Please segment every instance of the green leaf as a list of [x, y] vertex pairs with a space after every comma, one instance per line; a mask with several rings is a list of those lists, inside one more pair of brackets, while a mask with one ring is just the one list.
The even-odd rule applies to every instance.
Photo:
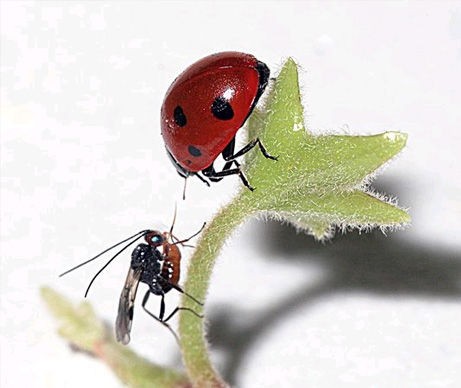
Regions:
[[[303, 230], [306, 230], [320, 238], [324, 236], [330, 236], [331, 228], [331, 224], [337, 225], [344, 229], [351, 227], [362, 229], [369, 229], [373, 227], [398, 227], [405, 223], [409, 222], [409, 216], [405, 212], [391, 204], [362, 191], [356, 190], [351, 192], [346, 192], [338, 194], [327, 194], [320, 196], [310, 195], [308, 201], [304, 200], [304, 196], [295, 206], [285, 203], [273, 204], [271, 211], [268, 211], [268, 215], [274, 218], [288, 221]], [[292, 195], [289, 201], [297, 199], [298, 195]]]
[[44, 286], [41, 290], [41, 296], [52, 313], [60, 322], [59, 334], [73, 345], [75, 349], [91, 354], [99, 358], [108, 365], [121, 380], [131, 387], [152, 387], [167, 388], [180, 387], [184, 388], [191, 386], [187, 378], [182, 374], [172, 369], [156, 365], [137, 355], [127, 347], [116, 342], [111, 332], [107, 330], [107, 325], [97, 317], [89, 303], [85, 302], [75, 307], [71, 302], [55, 291]]
[[[205, 301], [213, 268], [220, 250], [235, 228], [251, 216], [262, 215], [288, 222], [320, 239], [331, 237], [335, 225], [343, 229], [396, 228], [411, 221], [408, 213], [386, 198], [371, 191], [369, 183], [378, 170], [405, 147], [407, 135], [397, 132], [388, 132], [372, 136], [314, 135], [306, 131], [298, 84], [297, 66], [290, 58], [283, 67], [268, 97], [265, 110], [255, 110], [249, 120], [248, 129], [249, 138], [259, 137], [269, 153], [278, 157], [278, 161], [267, 159], [256, 149], [245, 155], [244, 171], [250, 182], [256, 189], [253, 193], [243, 186], [235, 198], [209, 223], [201, 236], [191, 260], [184, 287], [185, 292], [200, 300]], [[227, 387], [212, 365], [205, 336], [205, 321], [186, 311], [180, 312], [179, 330], [181, 347], [188, 378], [173, 370], [154, 365], [114, 341], [112, 336], [87, 303], [74, 307], [66, 300], [46, 287], [41, 293], [52, 311], [62, 323], [60, 334], [79, 348], [98, 356], [110, 366], [118, 376], [130, 386], [141, 387], [147, 386], [164, 387], [182, 386]], [[201, 315], [204, 308], [183, 295], [181, 307], [189, 307]]]
[[53, 314], [60, 322], [59, 334], [71, 343], [77, 346], [81, 351], [92, 352], [95, 344], [106, 336], [106, 329], [103, 323], [97, 317], [89, 302], [84, 302], [77, 306], [72, 305], [69, 300], [48, 287], [41, 288], [41, 295], [50, 310]]
[[[367, 185], [378, 169], [402, 150], [406, 143], [407, 135], [397, 132], [388, 132], [371, 136], [357, 136], [331, 135], [315, 136], [307, 132], [304, 127], [303, 114], [298, 84], [297, 66], [290, 58], [283, 68], [267, 101], [267, 114], [259, 112], [250, 122], [252, 137], [258, 136], [270, 154], [279, 156], [277, 163], [265, 158], [260, 151], [249, 153], [245, 164], [247, 177], [253, 186], [258, 189], [254, 192], [242, 192], [252, 207], [277, 219], [285, 220], [321, 239], [329, 235], [333, 225], [362, 228], [376, 226], [383, 227], [397, 227], [409, 222], [409, 215], [394, 204], [367, 195], [358, 201], [359, 191], [367, 192]], [[263, 123], [261, 132], [257, 134], [255, 121]]]
[[[355, 136], [333, 135], [315, 136], [305, 131], [303, 113], [298, 84], [297, 66], [290, 58], [283, 67], [268, 97], [265, 110], [254, 110], [248, 124], [249, 139], [259, 138], [271, 155], [278, 156], [278, 161], [267, 159], [256, 149], [245, 155], [244, 171], [251, 185], [257, 188], [252, 192], [243, 186], [235, 198], [214, 217], [202, 234], [191, 260], [184, 288], [186, 292], [201, 300], [205, 300], [212, 271], [220, 250], [234, 229], [246, 219], [259, 214], [294, 224], [298, 228], [312, 234], [318, 239], [331, 237], [335, 225], [344, 229], [357, 228], [361, 229], [398, 227], [411, 221], [409, 215], [393, 202], [372, 192], [368, 185], [376, 171], [402, 150], [408, 136], [398, 132], [388, 132], [372, 136]], [[225, 383], [214, 368], [208, 355], [204, 321], [185, 312], [180, 314], [179, 328], [184, 361], [190, 378], [196, 386], [226, 387]], [[189, 298], [183, 297], [182, 306], [198, 309]]]

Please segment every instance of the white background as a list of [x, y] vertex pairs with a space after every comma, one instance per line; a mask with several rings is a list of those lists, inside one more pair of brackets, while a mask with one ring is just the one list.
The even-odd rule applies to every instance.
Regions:
[[[79, 303], [87, 283], [103, 261], [60, 279], [57, 274], [140, 229], [170, 224], [175, 200], [178, 204], [177, 236], [189, 236], [230, 198], [239, 182], [231, 177], [209, 189], [195, 178], [189, 181], [187, 201], [181, 201], [182, 182], [168, 161], [159, 131], [159, 111], [167, 86], [190, 63], [213, 52], [237, 50], [254, 54], [276, 73], [284, 59], [291, 55], [300, 65], [307, 125], [310, 131], [367, 134], [397, 129], [409, 134], [408, 146], [375, 183], [377, 189], [399, 197], [401, 206], [409, 207], [414, 222], [409, 229], [384, 237], [378, 232], [363, 236], [352, 233], [322, 245], [284, 225], [252, 221], [240, 228], [221, 253], [206, 306], [215, 361], [227, 378], [239, 387], [362, 386], [448, 387], [461, 385], [461, 245], [458, 232], [461, 215], [460, 155], [461, 133], [461, 6], [459, 2], [121, 2], [1, 2], [1, 165], [2, 171], [1, 336], [1, 387], [121, 386], [106, 366], [83, 355], [72, 353], [55, 333], [56, 325], [39, 298], [39, 286], [50, 285]], [[169, 366], [181, 364], [174, 338], [137, 308], [131, 346], [150, 359]], [[129, 258], [121, 257], [96, 282], [89, 297], [95, 308], [109, 322], [113, 322]]]

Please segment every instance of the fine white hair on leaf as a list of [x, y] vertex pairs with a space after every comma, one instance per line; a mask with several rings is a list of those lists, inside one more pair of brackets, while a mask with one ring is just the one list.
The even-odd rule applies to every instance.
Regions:
[[356, 188], [361, 190], [365, 189], [366, 190], [370, 185], [372, 181], [373, 181], [385, 171], [391, 163], [393, 163], [396, 159], [400, 158], [405, 151], [403, 149], [402, 151], [395, 155], [391, 158], [386, 161], [375, 170], [371, 173], [366, 176], [365, 177], [357, 186]]
[[[333, 237], [336, 229], [342, 234], [356, 230], [359, 234], [369, 232], [377, 227], [384, 234], [398, 230], [408, 226], [408, 223], [379, 224], [377, 223], [356, 223], [348, 221], [332, 221], [321, 234], [315, 231], [315, 227], [313, 225], [309, 225], [308, 220], [309, 215], [305, 214], [305, 217], [298, 216], [298, 221], [295, 211], [292, 215], [284, 214], [284, 212], [268, 211], [256, 213], [256, 218], [260, 219], [266, 222], [269, 220], [273, 220], [279, 222], [283, 225], [292, 225], [297, 233], [304, 233], [312, 236], [319, 241], [327, 241]], [[383, 195], [376, 193], [368, 193], [378, 199], [397, 207], [397, 202], [395, 198], [389, 198]], [[316, 218], [320, 222], [324, 218], [323, 216], [311, 214], [314, 223]]]

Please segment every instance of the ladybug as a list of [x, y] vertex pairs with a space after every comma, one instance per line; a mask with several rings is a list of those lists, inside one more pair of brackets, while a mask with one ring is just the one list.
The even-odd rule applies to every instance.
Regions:
[[[167, 91], [161, 110], [161, 131], [169, 157], [180, 175], [185, 178], [195, 175], [208, 185], [208, 181], [216, 182], [229, 175], [238, 174], [245, 187], [254, 190], [242, 172], [237, 159], [257, 145], [266, 158], [278, 160], [268, 153], [258, 138], [253, 139], [239, 151], [234, 152], [236, 133], [243, 125], [253, 110], [264, 91], [269, 80], [270, 70], [263, 62], [259, 61], [252, 55], [238, 52], [223, 52], [208, 56], [194, 63], [175, 79]], [[225, 163], [221, 171], [216, 171], [213, 164], [215, 160], [221, 153]]]

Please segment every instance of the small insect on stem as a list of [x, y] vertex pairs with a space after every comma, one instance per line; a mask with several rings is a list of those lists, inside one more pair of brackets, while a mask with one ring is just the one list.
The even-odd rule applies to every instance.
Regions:
[[[199, 305], [203, 307], [203, 303], [183, 290], [178, 284], [180, 277], [180, 271], [181, 253], [178, 245], [191, 246], [184, 244], [202, 232], [206, 224], [205, 222], [200, 230], [191, 236], [182, 240], [173, 235], [173, 229], [176, 217], [176, 209], [172, 225], [168, 232], [162, 232], [155, 230], [143, 230], [111, 246], [92, 258], [62, 273], [60, 277], [65, 275], [98, 258], [107, 252], [127, 242], [116, 254], [112, 256], [100, 270], [92, 278], [85, 292], [86, 297], [92, 285], [101, 272], [118, 256], [129, 247], [143, 237], [146, 243], [137, 244], [132, 253], [130, 267], [120, 297], [115, 327], [116, 339], [123, 344], [129, 344], [134, 312], [134, 305], [139, 284], [144, 282], [149, 288], [143, 297], [142, 304], [144, 311], [167, 328], [179, 343], [178, 337], [168, 322], [178, 311], [187, 310], [200, 318], [204, 317], [188, 307], [175, 307], [171, 313], [165, 317], [165, 294], [172, 289], [184, 294]], [[150, 293], [161, 297], [159, 314], [155, 315], [146, 308]]]

